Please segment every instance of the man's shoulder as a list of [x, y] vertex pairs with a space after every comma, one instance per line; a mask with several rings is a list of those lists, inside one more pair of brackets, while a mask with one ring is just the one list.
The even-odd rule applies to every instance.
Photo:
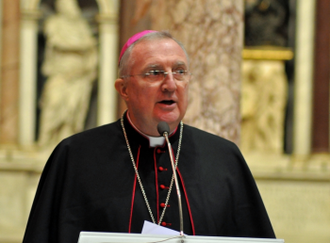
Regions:
[[228, 171], [235, 171], [238, 167], [242, 167], [246, 168], [245, 160], [238, 146], [233, 142], [227, 139], [222, 137], [189, 125], [185, 125], [182, 143], [186, 150], [189, 151], [189, 155], [203, 161], [204, 167], [209, 168], [214, 168], [214, 166], [222, 166], [223, 169], [227, 168]]
[[121, 135], [120, 124], [118, 121], [115, 122], [103, 125], [83, 131], [79, 133], [73, 135], [64, 139], [61, 143], [73, 145], [71, 144], [95, 144], [107, 142], [107, 143], [112, 140]]
[[105, 158], [115, 152], [118, 147], [118, 141], [123, 138], [120, 128], [120, 123], [116, 122], [112, 123], [93, 128], [73, 135], [62, 140], [53, 150], [50, 154], [47, 164], [50, 166], [63, 166], [73, 168], [77, 168], [78, 164], [80, 169], [85, 167], [83, 165], [88, 166], [91, 162], [95, 163], [96, 157], [101, 158]]

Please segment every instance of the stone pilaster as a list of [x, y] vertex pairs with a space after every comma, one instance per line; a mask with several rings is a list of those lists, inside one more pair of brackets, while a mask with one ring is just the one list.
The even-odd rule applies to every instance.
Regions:
[[204, 1], [184, 0], [180, 1], [170, 0], [168, 1], [153, 1], [150, 11], [152, 22], [152, 28], [158, 30], [169, 30], [173, 36], [184, 44], [191, 59], [190, 68], [193, 75], [190, 87], [189, 107], [184, 121], [189, 124], [239, 143], [240, 123], [240, 111], [241, 65], [243, 41], [243, 0], [212, 0]]
[[19, 35], [20, 17], [19, 8], [20, 0], [13, 0], [11, 1], [3, 1], [2, 6], [2, 44], [1, 67], [0, 111], [1, 109], [0, 118], [0, 144], [16, 144], [18, 139], [18, 102], [19, 90], [18, 86], [19, 80]]

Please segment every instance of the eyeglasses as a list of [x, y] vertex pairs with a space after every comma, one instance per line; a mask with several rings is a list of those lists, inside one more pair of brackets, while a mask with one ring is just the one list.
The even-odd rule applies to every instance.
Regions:
[[187, 81], [190, 74], [188, 70], [185, 70], [182, 69], [174, 71], [170, 72], [167, 72], [163, 70], [152, 70], [148, 72], [140, 74], [128, 75], [121, 76], [121, 78], [131, 77], [138, 76], [142, 76], [142, 78], [150, 82], [160, 82], [164, 80], [169, 73], [172, 73], [174, 79], [178, 81]]

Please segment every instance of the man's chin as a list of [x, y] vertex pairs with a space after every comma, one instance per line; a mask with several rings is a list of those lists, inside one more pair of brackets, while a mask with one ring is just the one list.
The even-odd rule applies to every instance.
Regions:
[[175, 118], [163, 117], [158, 121], [163, 121], [167, 123], [169, 126], [172, 132], [176, 127], [177, 127], [180, 121], [181, 120], [177, 117]]

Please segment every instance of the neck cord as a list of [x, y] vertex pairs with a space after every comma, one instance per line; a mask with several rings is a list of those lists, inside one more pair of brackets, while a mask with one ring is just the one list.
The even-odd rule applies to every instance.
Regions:
[[[149, 213], [153, 223], [156, 224], [156, 222], [149, 203], [140, 177], [136, 165], [129, 143], [124, 124], [124, 120], [123, 115], [121, 118], [121, 124], [123, 132], [127, 147], [132, 163], [141, 191], [147, 207]], [[174, 181], [174, 176], [173, 174], [171, 181], [168, 193], [166, 198], [165, 205], [159, 220], [158, 225], [160, 225], [165, 214], [165, 213], [168, 203], [173, 185]], [[175, 169], [177, 168], [181, 146], [182, 138], [183, 124], [181, 120], [180, 125], [180, 131], [179, 142], [177, 151]], [[174, 170], [173, 173], [177, 173]]]

